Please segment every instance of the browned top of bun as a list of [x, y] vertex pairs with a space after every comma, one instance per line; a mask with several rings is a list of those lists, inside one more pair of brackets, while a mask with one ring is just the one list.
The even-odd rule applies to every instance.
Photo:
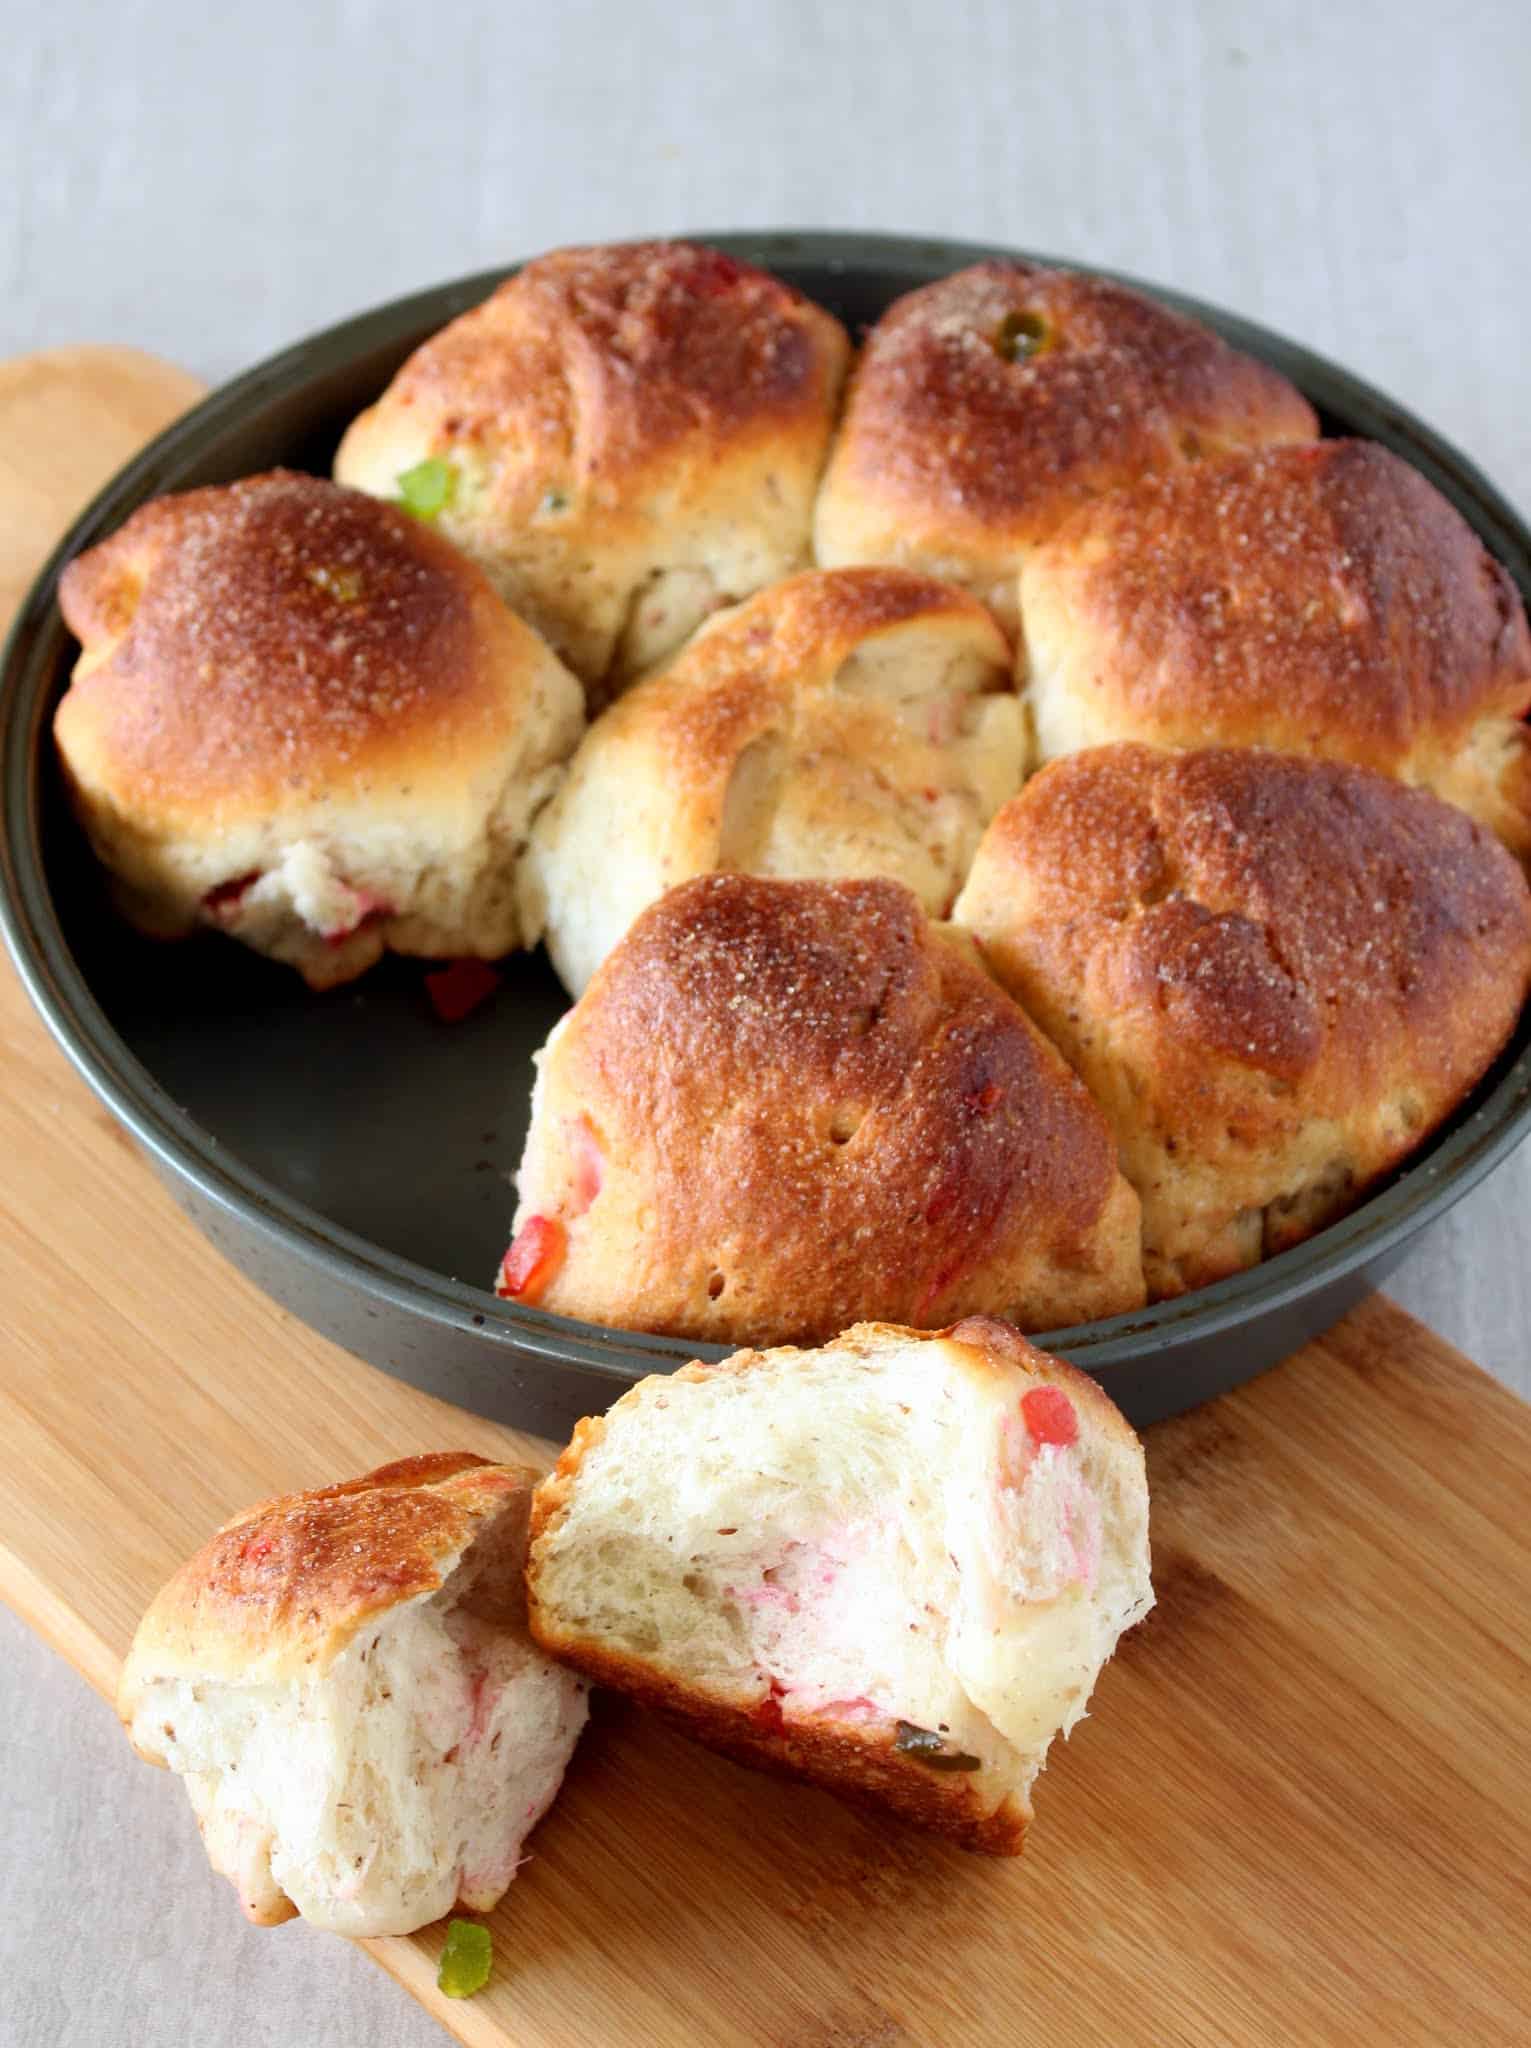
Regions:
[[[999, 538], [1016, 547], [1042, 540], [1081, 499], [1152, 469], [1177, 465], [1225, 447], [1310, 438], [1318, 429], [1311, 407], [1283, 377], [1185, 317], [1110, 280], [1027, 264], [992, 261], [976, 265], [903, 296], [870, 333], [853, 385], [828, 487], [840, 493], [855, 488], [958, 543]], [[1006, 333], [1017, 315], [1037, 324], [1036, 349], [1007, 358]]]
[[[672, 893], [640, 921], [580, 1025], [586, 1058], [604, 1067], [617, 1049], [651, 1037], [673, 1057], [674, 1092], [657, 1106], [696, 1124], [746, 1097], [762, 1108], [775, 1096], [784, 1110], [808, 1096], [820, 1113], [838, 1104], [886, 1123], [875, 1160], [870, 1146], [849, 1151], [846, 1164], [860, 1194], [894, 1210], [889, 1171], [900, 1168], [913, 1185], [946, 1196], [947, 1237], [962, 1241], [987, 1224], [1020, 1182], [1031, 1178], [1072, 1229], [1082, 1234], [1092, 1225], [1110, 1181], [1110, 1151], [1101, 1143], [1067, 1150], [1076, 1123], [1091, 1123], [1073, 1089], [1051, 1086], [1056, 1072], [1008, 999], [928, 925], [910, 893], [893, 883], [783, 884], [730, 875], [703, 879]], [[784, 1225], [800, 1200], [810, 1198], [824, 1162], [804, 1155], [796, 1132], [766, 1115], [755, 1121], [743, 1144], [754, 1171], [726, 1197], [748, 1190]], [[1016, 1157], [1013, 1118], [1025, 1099], [1029, 1157]], [[1003, 1093], [985, 1114], [978, 1099], [993, 1086]]]
[[279, 471], [157, 500], [138, 510], [115, 535], [69, 564], [60, 583], [60, 607], [85, 650], [57, 717], [58, 740], [74, 766], [125, 806], [155, 815], [258, 812], [391, 775], [455, 774], [461, 752], [502, 739], [519, 710], [507, 682], [549, 660], [543, 644], [504, 607], [480, 571], [437, 534], [393, 506], [311, 476]]
[[863, 642], [909, 621], [947, 618], [971, 628], [992, 650], [997, 663], [1007, 662], [1006, 647], [986, 609], [964, 589], [930, 576], [894, 566], [862, 566], [832, 572], [808, 571], [769, 586], [697, 635], [684, 653], [688, 671], [733, 671], [746, 655], [789, 681], [805, 673], [830, 673]]
[[1048, 766], [993, 821], [956, 914], [981, 939], [987, 959], [1113, 1103], [1117, 1132], [1153, 1132], [1181, 1162], [1211, 1143], [1239, 1161], [1300, 1141], [1314, 1119], [1340, 1134], [1357, 1183], [1406, 1151], [1461, 1098], [1507, 1039], [1531, 980], [1531, 894], [1517, 865], [1489, 834], [1453, 806], [1367, 770], [1251, 749], [1168, 754], [1125, 743], [1070, 756]]
[[[832, 572], [811, 571], [769, 586], [698, 634], [675, 659], [607, 714], [614, 732], [639, 725], [663, 707], [662, 741], [671, 763], [670, 782], [675, 789], [710, 788], [737, 758], [741, 747], [771, 725], [809, 684], [827, 685], [849, 657], [884, 633], [917, 620], [948, 640], [953, 664], [968, 656], [974, 672], [960, 677], [959, 688], [976, 690], [995, 678], [1009, 685], [1009, 650], [993, 618], [977, 600], [956, 586], [898, 568], [868, 567]], [[885, 700], [872, 695], [863, 704], [847, 692], [843, 726], [863, 759], [898, 753], [900, 737]], [[917, 734], [903, 742], [909, 760], [937, 760], [936, 744]], [[819, 743], [826, 748], [838, 736], [825, 729]], [[993, 676], [982, 675], [980, 663], [989, 662]]]
[[162, 1589], [140, 1623], [118, 1698], [126, 1718], [138, 1685], [186, 1671], [210, 1678], [225, 1670], [256, 1680], [310, 1663], [322, 1669], [371, 1617], [437, 1589], [484, 1524], [522, 1497], [528, 1505], [536, 1474], [529, 1469], [496, 1465], [464, 1452], [409, 1457], [347, 1482], [258, 1504], [226, 1524]]
[[409, 359], [390, 388], [389, 400], [449, 412], [439, 423], [446, 443], [506, 443], [514, 453], [496, 484], [499, 511], [529, 520], [542, 511], [549, 478], [560, 478], [619, 512], [622, 493], [651, 461], [689, 440], [733, 438], [799, 418], [817, 427], [838, 380], [847, 342], [834, 317], [770, 274], [709, 248], [686, 242], [657, 241], [569, 248], [540, 257], [509, 279], [484, 303], [431, 338]]
[[644, 913], [602, 967], [548, 1051], [521, 1180], [523, 1212], [550, 1214], [578, 1175], [567, 1148], [573, 1122], [588, 1123], [608, 1165], [594, 1205], [569, 1221], [569, 1256], [544, 1305], [630, 1326], [753, 1343], [821, 1340], [865, 1316], [929, 1325], [955, 1312], [1010, 1309], [1036, 1328], [1140, 1300], [1135, 1204], [1117, 1172], [1106, 1124], [1057, 1055], [958, 943], [927, 923], [910, 891], [888, 881], [782, 882], [723, 873], [681, 885]]
[[1390, 770], [1406, 759], [1423, 733], [1457, 743], [1468, 725], [1489, 710], [1521, 717], [1531, 705], [1531, 635], [1516, 586], [1448, 501], [1406, 462], [1372, 442], [1335, 440], [1236, 454], [1141, 480], [1084, 507], [1026, 563], [1022, 578], [1022, 611], [1100, 718], [1122, 717], [1128, 736], [1188, 745], [1207, 739], [1313, 749]]

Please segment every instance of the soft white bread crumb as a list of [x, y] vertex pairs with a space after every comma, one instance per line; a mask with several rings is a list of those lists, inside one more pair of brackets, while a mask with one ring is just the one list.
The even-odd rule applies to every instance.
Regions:
[[[1029, 1816], [1029, 1791], [1054, 1736], [1075, 1724], [1119, 1635], [1149, 1609], [1148, 1503], [1141, 1445], [1099, 1387], [994, 1320], [976, 1317], [935, 1336], [864, 1323], [822, 1349], [751, 1352], [642, 1382], [600, 1422], [585, 1423], [535, 1501], [528, 1577], [532, 1633], [559, 1656], [668, 1710], [717, 1747], [885, 1804], [976, 1849], [1015, 1851]], [[1036, 1389], [1075, 1432], [1073, 1443], [1038, 1441], [1023, 1404]]]
[[315, 1925], [356, 1937], [410, 1932], [461, 1905], [487, 1911], [511, 1883], [527, 1835], [552, 1801], [586, 1716], [585, 1682], [542, 1655], [525, 1632], [521, 1582], [531, 1474], [476, 1464], [431, 1486], [388, 1485], [277, 1502], [223, 1532], [162, 1594], [143, 1623], [123, 1676], [118, 1705], [139, 1753], [183, 1775], [212, 1864], [233, 1880], [248, 1918], [271, 1925], [298, 1913]]

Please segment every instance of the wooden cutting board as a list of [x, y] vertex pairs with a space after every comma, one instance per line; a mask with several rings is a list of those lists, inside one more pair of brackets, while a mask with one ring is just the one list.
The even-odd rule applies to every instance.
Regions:
[[[1531, 2041], [1527, 1787], [1531, 1782], [1531, 1410], [1380, 1298], [1258, 1383], [1149, 1434], [1158, 1608], [1105, 1673], [1091, 1714], [1041, 1780], [1032, 1846], [1019, 1862], [968, 1858], [716, 1760], [617, 1703], [599, 1710], [526, 1869], [493, 1919], [497, 1970], [477, 1999], [452, 2003], [434, 1989], [440, 1932], [371, 1944], [373, 1954], [463, 2041], [487, 2047], [905, 2048], [905, 2044], [1048, 2044], [1048, 2048], [1495, 2043]], [[431, 1447], [523, 1455], [526, 1442], [391, 1380], [309, 1333], [229, 1268], [180, 1216], [128, 1140], [65, 1066], [8, 968], [0, 968], [0, 1270], [6, 1325], [0, 1356], [0, 1592], [104, 1692], [140, 1610], [174, 1565], [237, 1506]], [[0, 368], [0, 588], [12, 591], [81, 498], [194, 393], [190, 379], [121, 350], [71, 350]]]

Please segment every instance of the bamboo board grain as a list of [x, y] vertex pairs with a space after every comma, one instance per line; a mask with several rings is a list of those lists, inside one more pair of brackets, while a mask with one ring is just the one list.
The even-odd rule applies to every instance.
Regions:
[[[463, 2041], [485, 2047], [905, 2048], [910, 2043], [1136, 2047], [1531, 2042], [1525, 1822], [1531, 1771], [1531, 1411], [1381, 1299], [1260, 1382], [1149, 1434], [1158, 1608], [1105, 1673], [1092, 1714], [1048, 1767], [1026, 1858], [991, 1863], [878, 1828], [816, 1794], [749, 1776], [615, 1703], [600, 1709], [526, 1870], [493, 1920], [499, 1965], [483, 1995], [455, 2004], [435, 1992], [436, 1930], [371, 1951]], [[65, 1067], [7, 967], [0, 970], [0, 1280], [6, 1312], [0, 1355], [0, 1591], [96, 1685], [107, 1691], [139, 1610], [173, 1565], [233, 1508], [433, 1446], [521, 1452], [526, 1442], [395, 1382], [322, 1341], [263, 1298], [190, 1229], [119, 1129]], [[122, 351], [75, 350], [0, 370], [0, 588], [12, 590], [84, 493], [192, 395], [190, 381]], [[49, 474], [16, 498], [12, 402], [47, 393]]]

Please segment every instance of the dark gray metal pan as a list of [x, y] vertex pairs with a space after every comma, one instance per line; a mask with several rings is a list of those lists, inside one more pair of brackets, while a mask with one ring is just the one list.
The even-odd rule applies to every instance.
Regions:
[[[483, 1287], [504, 1245], [529, 1097], [530, 1059], [566, 1000], [542, 957], [512, 961], [495, 1002], [456, 1027], [436, 1023], [424, 999], [419, 964], [388, 962], [350, 989], [314, 997], [291, 975], [216, 937], [152, 948], [105, 912], [100, 880], [62, 799], [50, 751], [49, 718], [75, 654], [54, 602], [58, 570], [152, 495], [284, 464], [326, 471], [339, 433], [423, 337], [486, 295], [504, 273], [493, 271], [401, 300], [303, 342], [227, 385], [154, 442], [90, 505], [44, 569], [17, 618], [0, 673], [0, 766], [4, 795], [0, 914], [12, 955], [42, 1015], [81, 1073], [137, 1140], [199, 1228], [269, 1293], [352, 1351], [438, 1395], [521, 1426], [561, 1435], [580, 1413], [601, 1410], [638, 1375], [684, 1362], [697, 1346], [597, 1328], [496, 1301]], [[1043, 1338], [1098, 1376], [1138, 1424], [1184, 1408], [1256, 1374], [1327, 1326], [1392, 1270], [1411, 1238], [1477, 1183], [1531, 1128], [1531, 1023], [1523, 1019], [1514, 1044], [1452, 1124], [1356, 1213], [1302, 1247], [1194, 1296]], [[1311, 352], [1218, 310], [1167, 292], [1160, 294], [1291, 376], [1321, 411], [1327, 429], [1375, 437], [1414, 463], [1449, 496], [1531, 596], [1531, 533], [1464, 458], [1393, 402]], [[854, 233], [754, 233], [703, 237], [786, 276], [854, 326], [870, 321], [900, 292], [1000, 249]]]

